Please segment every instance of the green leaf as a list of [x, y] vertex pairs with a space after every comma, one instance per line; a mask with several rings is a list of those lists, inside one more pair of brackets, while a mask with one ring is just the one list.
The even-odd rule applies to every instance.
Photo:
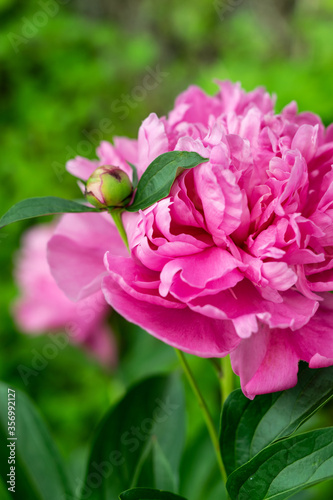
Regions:
[[201, 427], [199, 432], [192, 436], [186, 447], [182, 460], [180, 471], [180, 492], [191, 500], [216, 499], [223, 500], [227, 500], [226, 490], [221, 479], [221, 474], [217, 464], [216, 457], [212, 447], [212, 443], [209, 437], [206, 427]]
[[[12, 498], [7, 488], [7, 486], [10, 487], [10, 486], [8, 483], [5, 487], [5, 483], [0, 476], [0, 499], [3, 500], [12, 500]], [[9, 478], [5, 479], [8, 480], [8, 479]]]
[[261, 500], [268, 499], [281, 500], [285, 499], [309, 486], [333, 477], [333, 428], [327, 428], [302, 434], [278, 441], [264, 449], [250, 461], [232, 473], [227, 482], [227, 488], [232, 500]]
[[137, 187], [138, 183], [138, 175], [136, 166], [131, 163], [127, 161], [127, 162], [131, 168], [133, 173], [132, 177], [132, 181], [133, 189], [135, 189]]
[[155, 482], [161, 489], [166, 490], [178, 490], [178, 471], [173, 471], [171, 466], [161, 446], [155, 438], [152, 442], [152, 451], [153, 467], [155, 478]]
[[0, 449], [0, 474], [6, 484], [10, 467], [8, 463], [9, 449], [6, 445], [15, 442], [15, 478], [16, 484], [15, 493], [9, 492], [11, 498], [21, 498], [27, 500], [70, 500], [74, 498], [61, 458], [49, 433], [42, 419], [26, 395], [16, 389], [15, 402], [15, 413], [16, 441], [8, 441], [8, 386], [0, 382], [0, 441], [2, 445]]
[[42, 197], [30, 198], [22, 201], [13, 206], [4, 214], [0, 220], [0, 228], [15, 222], [36, 217], [54, 214], [69, 213], [97, 212], [100, 210], [73, 201], [51, 196], [48, 197]]
[[82, 499], [97, 500], [117, 500], [120, 492], [132, 488], [142, 486], [150, 488], [167, 489], [176, 492], [178, 488], [178, 475], [179, 465], [184, 443], [185, 429], [185, 405], [182, 385], [178, 375], [158, 376], [147, 379], [132, 388], [119, 403], [112, 407], [100, 424], [97, 430], [92, 449], [87, 470], [85, 484], [82, 490]]
[[119, 497], [120, 500], [186, 500], [185, 498], [177, 495], [170, 492], [152, 489], [142, 488], [135, 488], [130, 490], [124, 491]]
[[234, 391], [228, 398], [223, 408], [220, 440], [224, 465], [228, 474], [249, 460], [273, 441], [290, 435], [333, 396], [333, 367], [318, 369], [302, 368], [299, 373], [298, 383], [294, 388], [281, 392], [258, 396], [252, 401], [245, 397], [241, 390]]
[[169, 195], [173, 183], [176, 177], [178, 168], [187, 169], [195, 167], [200, 164], [208, 161], [208, 159], [202, 157], [198, 154], [194, 152], [178, 151], [172, 151], [158, 156], [148, 167], [143, 174], [138, 184], [136, 194], [132, 205], [126, 207], [126, 211], [134, 212], [148, 207]]

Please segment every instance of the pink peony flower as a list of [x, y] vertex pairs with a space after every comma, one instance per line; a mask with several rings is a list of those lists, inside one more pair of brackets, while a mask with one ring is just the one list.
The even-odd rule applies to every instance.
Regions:
[[[115, 238], [120, 246], [118, 236], [112, 224], [108, 220], [104, 222], [103, 216], [91, 217], [91, 214], [82, 214], [78, 216], [66, 215], [61, 218], [57, 226], [44, 224], [36, 226], [26, 232], [23, 239], [23, 244], [17, 259], [15, 272], [21, 295], [14, 305], [14, 312], [17, 323], [24, 332], [34, 334], [42, 333], [48, 331], [54, 332], [65, 331], [72, 342], [83, 345], [87, 351], [92, 352], [101, 362], [109, 364], [115, 364], [117, 358], [115, 342], [106, 321], [106, 317], [110, 309], [106, 302], [101, 290], [100, 284], [90, 295], [81, 299], [77, 303], [70, 300], [58, 286], [50, 271], [47, 259], [47, 245], [51, 238], [59, 238], [63, 235], [62, 244], [69, 246], [70, 239], [75, 239], [81, 250], [81, 260], [84, 253], [84, 247], [88, 246], [89, 258], [92, 264], [96, 254], [96, 260], [101, 262], [101, 271], [105, 274], [102, 262], [103, 254]], [[95, 249], [93, 241], [87, 245], [85, 241], [80, 241], [80, 237], [85, 238], [84, 228], [94, 238], [97, 245]], [[108, 233], [108, 239], [97, 231], [106, 229]], [[61, 262], [61, 248], [57, 256]], [[103, 249], [102, 238], [105, 238], [105, 244]], [[96, 277], [96, 268], [94, 268], [94, 280]]]
[[[80, 178], [87, 179], [98, 165], [109, 164], [122, 168], [130, 175], [126, 160], [137, 165], [139, 176], [158, 155], [173, 150], [195, 151], [210, 161], [183, 173], [177, 178], [168, 197], [138, 213], [126, 213], [123, 217], [131, 252], [130, 256], [118, 256], [110, 246], [104, 258], [108, 275], [103, 278], [102, 288], [108, 303], [128, 320], [136, 323], [161, 340], [184, 351], [205, 357], [221, 357], [230, 353], [234, 371], [240, 376], [244, 393], [252, 399], [255, 395], [289, 388], [297, 383], [298, 360], [306, 360], [313, 368], [333, 364], [333, 298], [328, 292], [333, 288], [333, 126], [325, 129], [319, 117], [309, 112], [298, 114], [296, 104], [291, 102], [280, 114], [274, 114], [274, 101], [261, 87], [247, 94], [238, 84], [219, 82], [219, 93], [212, 98], [196, 87], [191, 87], [177, 98], [175, 107], [167, 118], [151, 114], [141, 125], [137, 141], [116, 137], [114, 146], [104, 141], [98, 150], [99, 163], [77, 158], [69, 162], [68, 170]], [[80, 281], [89, 274], [89, 282], [94, 282], [94, 272], [81, 258], [82, 249], [62, 246], [62, 263], [50, 253], [51, 266], [64, 290], [74, 287], [79, 294], [90, 287]], [[71, 265], [65, 264], [65, 253]], [[82, 285], [74, 285], [77, 279]]]

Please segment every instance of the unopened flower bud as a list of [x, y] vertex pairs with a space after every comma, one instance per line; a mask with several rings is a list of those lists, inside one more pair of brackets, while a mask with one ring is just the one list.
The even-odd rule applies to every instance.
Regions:
[[97, 168], [89, 178], [86, 184], [86, 199], [94, 206], [98, 208], [117, 207], [124, 206], [129, 200], [133, 190], [132, 184], [127, 174], [117, 167], [105, 165]]

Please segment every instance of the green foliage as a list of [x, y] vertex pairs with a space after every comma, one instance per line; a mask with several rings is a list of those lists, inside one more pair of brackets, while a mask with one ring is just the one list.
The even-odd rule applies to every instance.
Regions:
[[127, 162], [131, 168], [132, 170], [132, 181], [133, 189], [137, 189], [136, 188], [138, 184], [138, 174], [136, 166], [129, 162]]
[[3, 500], [12, 500], [12, 498], [8, 491], [7, 487], [6, 486], [8, 485], [5, 485], [5, 480], [4, 482], [0, 476], [0, 498]]
[[188, 443], [182, 459], [180, 474], [181, 486], [180, 491], [185, 497], [191, 500], [214, 499], [225, 500], [227, 499], [225, 487], [222, 483], [220, 473], [216, 464], [216, 459], [211, 442], [208, 435], [206, 428], [199, 428], [193, 437]]
[[[185, 431], [185, 409], [183, 391], [178, 376], [161, 376], [148, 379], [133, 387], [120, 402], [107, 413], [96, 432], [85, 480], [82, 490], [82, 500], [88, 497], [92, 500], [116, 500], [120, 492], [131, 487], [142, 486], [162, 489], [177, 492], [179, 480], [179, 466], [184, 443]], [[97, 475], [99, 479], [98, 484], [94, 481]]]
[[[0, 433], [2, 442], [9, 444], [0, 448], [0, 468], [3, 482], [8, 481], [7, 472], [11, 464], [14, 472], [14, 493], [8, 496], [14, 498], [18, 495], [31, 500], [57, 499], [69, 500], [77, 498], [81, 489], [82, 499], [93, 498], [107, 500], [117, 499], [121, 491], [132, 486], [142, 485], [178, 491], [180, 457], [183, 449], [185, 431], [183, 390], [178, 375], [152, 377], [133, 387], [121, 401], [113, 406], [107, 413], [97, 429], [95, 435], [84, 482], [77, 476], [72, 478], [72, 486], [69, 481], [66, 469], [48, 431], [38, 413], [25, 394], [18, 390], [14, 391], [5, 384], [0, 383]], [[177, 496], [164, 493], [161, 498], [177, 498]], [[8, 398], [12, 398], [10, 404], [12, 409], [8, 418]], [[8, 441], [9, 424], [13, 437]], [[9, 445], [14, 446], [14, 450], [10, 456]]]
[[[24, 393], [16, 391], [15, 398], [12, 403], [14, 408], [13, 412], [15, 416], [13, 420], [15, 423], [14, 440], [8, 441], [8, 385], [0, 383], [0, 432], [2, 445], [0, 449], [0, 473], [5, 484], [8, 480], [9, 467], [13, 465], [15, 472], [15, 493], [9, 493], [13, 499], [18, 497], [30, 500], [56, 500], [69, 498], [73, 493], [61, 458], [44, 423], [30, 401]], [[13, 453], [10, 459], [10, 446], [13, 446]]]
[[333, 427], [300, 434], [294, 437], [287, 437], [292, 433], [327, 402], [333, 395], [332, 381], [333, 377], [333, 367], [313, 370], [303, 366], [300, 372], [297, 385], [290, 390], [256, 397], [251, 401], [246, 398], [240, 390], [235, 391], [228, 397], [223, 408], [220, 433], [221, 453], [228, 476], [227, 488], [232, 500], [244, 500], [248, 498], [259, 500], [274, 498], [282, 500], [312, 485], [333, 477], [333, 448], [332, 439]]
[[246, 500], [250, 498], [254, 500], [263, 500], [268, 499], [282, 500], [288, 498], [293, 494], [319, 482], [333, 477], [333, 427], [325, 429], [317, 430], [280, 441], [266, 448], [247, 463], [232, 473], [227, 482], [227, 487], [232, 500]]
[[166, 491], [148, 489], [144, 488], [137, 488], [129, 490], [124, 492], [119, 496], [120, 500], [186, 500], [185, 498]]
[[310, 417], [333, 396], [333, 367], [315, 370], [303, 367], [299, 374], [298, 383], [295, 387], [286, 391], [255, 397], [252, 401], [246, 398], [240, 390], [235, 391], [229, 396], [223, 409], [221, 424], [221, 441], [222, 457], [228, 474], [248, 461], [266, 446], [275, 441], [291, 434]]
[[7, 213], [2, 216], [0, 220], [0, 229], [9, 224], [27, 219], [53, 214], [70, 213], [97, 212], [98, 210], [73, 201], [51, 196], [44, 197], [30, 198], [17, 203], [9, 209]]
[[186, 169], [190, 169], [195, 167], [199, 164], [208, 161], [195, 152], [177, 151], [172, 151], [160, 155], [148, 166], [139, 181], [133, 204], [126, 208], [128, 211], [133, 212], [146, 208], [169, 195], [173, 183], [179, 170]]

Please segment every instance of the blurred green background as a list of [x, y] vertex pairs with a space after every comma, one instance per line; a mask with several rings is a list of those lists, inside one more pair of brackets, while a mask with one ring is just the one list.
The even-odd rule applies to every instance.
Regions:
[[[278, 95], [277, 110], [293, 99], [297, 100], [300, 110], [311, 110], [321, 115], [325, 125], [333, 122], [333, 47], [332, 40], [333, 2], [329, 0], [252, 0], [181, 0], [139, 0], [133, 1], [91, 0], [0, 0], [0, 128], [1, 160], [0, 205], [2, 214], [14, 203], [26, 197], [48, 195], [76, 197], [79, 192], [75, 182], [64, 170], [65, 161], [78, 154], [93, 158], [97, 142], [102, 139], [111, 140], [113, 135], [135, 136], [142, 120], [151, 112], [166, 115], [178, 93], [194, 82], [212, 94], [215, 90], [214, 78], [241, 81], [247, 91], [261, 84]], [[19, 364], [30, 366], [35, 350], [40, 353], [49, 337], [28, 337], [17, 331], [10, 313], [10, 305], [17, 293], [12, 276], [12, 263], [23, 231], [31, 222], [9, 226], [0, 232], [1, 300], [0, 321], [0, 379], [25, 390], [40, 408], [63, 455], [75, 470], [82, 470], [91, 432], [111, 402], [118, 398], [130, 383], [146, 374], [167, 370], [178, 364], [173, 351], [114, 315], [111, 320], [117, 333], [120, 356], [119, 368], [113, 373], [75, 347], [67, 347], [25, 386], [17, 370]], [[209, 397], [211, 407], [217, 416], [218, 398], [213, 371], [206, 370], [204, 360], [191, 360]], [[332, 499], [332, 483], [296, 495], [300, 499]], [[188, 393], [191, 414], [189, 437], [202, 425], [196, 404]], [[332, 425], [332, 405], [322, 411], [310, 425]], [[148, 89], [144, 77], [153, 71], [156, 76], [156, 85]]]

